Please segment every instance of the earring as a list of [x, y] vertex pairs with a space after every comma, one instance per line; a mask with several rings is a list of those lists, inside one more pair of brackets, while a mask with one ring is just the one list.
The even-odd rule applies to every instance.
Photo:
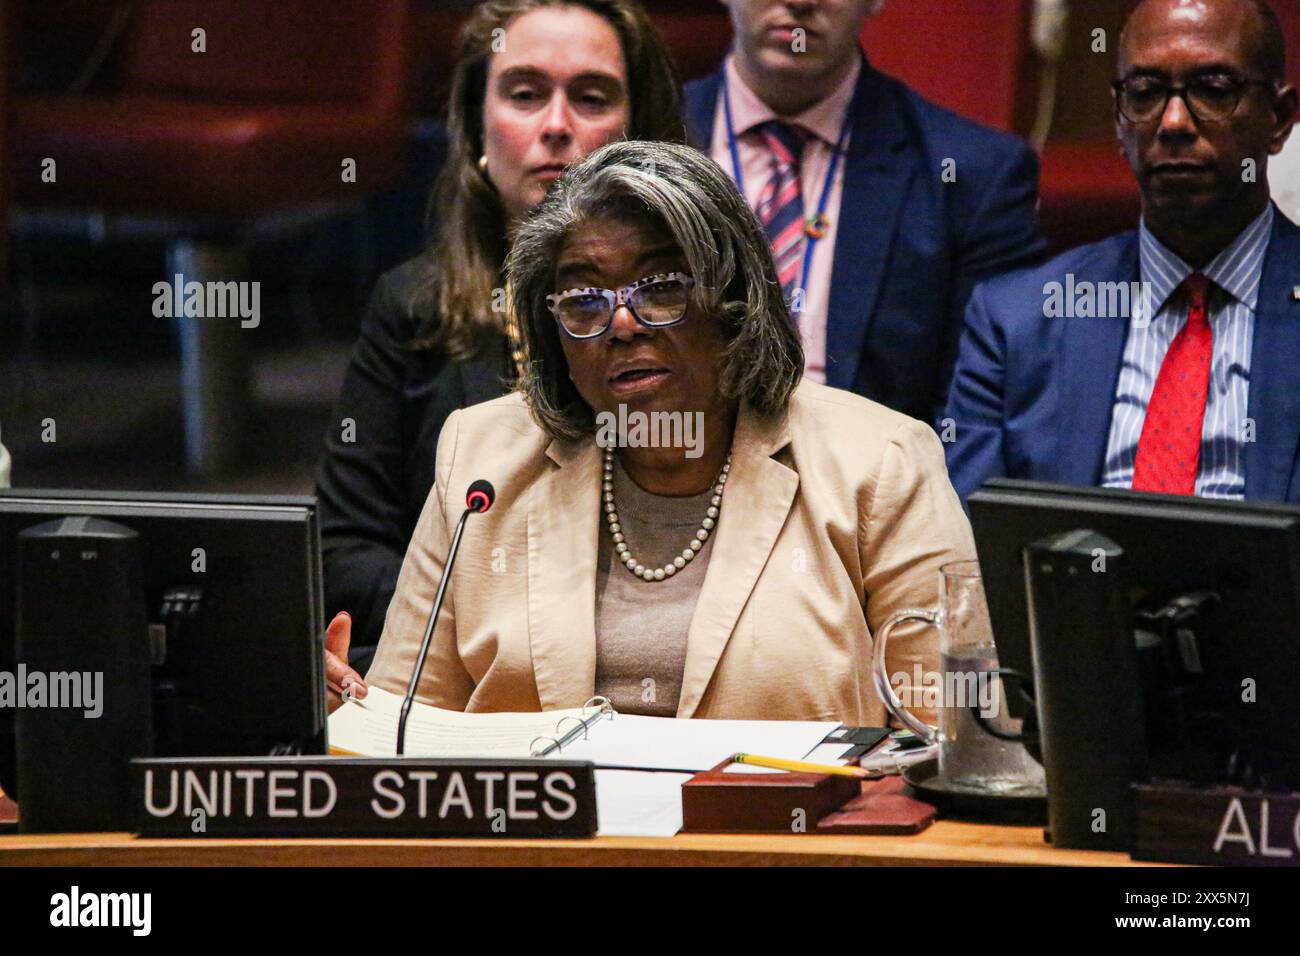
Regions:
[[487, 176], [488, 159], [485, 153], [480, 156], [476, 166], [482, 175]]

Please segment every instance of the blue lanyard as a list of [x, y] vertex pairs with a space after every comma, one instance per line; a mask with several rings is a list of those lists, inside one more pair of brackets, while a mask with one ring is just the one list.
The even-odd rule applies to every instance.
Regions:
[[[854, 103], [850, 102], [821, 190], [815, 218], [805, 221], [804, 227], [806, 242], [799, 289], [806, 293], [811, 264], [817, 241], [824, 235], [828, 224], [826, 209], [839, 164], [851, 134]], [[725, 119], [734, 180], [742, 198], [746, 196], [725, 66], [722, 81]]]

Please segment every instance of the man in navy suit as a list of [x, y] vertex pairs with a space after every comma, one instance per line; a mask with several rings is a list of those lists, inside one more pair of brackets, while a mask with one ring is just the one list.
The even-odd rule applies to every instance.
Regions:
[[1115, 100], [1117, 134], [1140, 187], [1143, 215], [1139, 230], [1073, 250], [1038, 268], [992, 280], [974, 292], [941, 435], [947, 443], [950, 476], [963, 499], [992, 476], [1083, 485], [1267, 501], [1300, 501], [1300, 231], [1270, 202], [1267, 162], [1283, 148], [1297, 114], [1297, 92], [1285, 83], [1285, 45], [1277, 20], [1263, 0], [1146, 0], [1133, 13], [1120, 40]]
[[861, 53], [858, 36], [879, 0], [727, 0], [736, 39], [721, 71], [685, 87], [687, 126], [691, 140], [732, 174], [767, 228], [787, 298], [803, 333], [809, 379], [852, 390], [917, 418], [933, 421], [946, 396], [966, 302], [978, 280], [1040, 260], [1044, 247], [1036, 227], [1037, 159], [1022, 141], [965, 120], [925, 100], [899, 82], [874, 70]]

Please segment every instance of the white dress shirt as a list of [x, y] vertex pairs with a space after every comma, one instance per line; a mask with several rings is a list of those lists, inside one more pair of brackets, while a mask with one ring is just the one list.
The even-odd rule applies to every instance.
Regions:
[[1195, 270], [1156, 239], [1142, 222], [1140, 233], [1140, 279], [1149, 285], [1154, 316], [1149, 319], [1142, 308], [1135, 308], [1125, 349], [1116, 393], [1102, 482], [1105, 487], [1131, 488], [1137, 449], [1152, 392], [1170, 344], [1188, 320], [1189, 304], [1185, 294], [1176, 294], [1187, 277], [1198, 270], [1213, 283], [1206, 312], [1213, 337], [1210, 374], [1195, 489], [1196, 496], [1243, 499], [1245, 491], [1245, 443], [1251, 439], [1247, 414], [1255, 312], [1265, 256], [1271, 237], [1274, 213], [1271, 205], [1203, 269]]

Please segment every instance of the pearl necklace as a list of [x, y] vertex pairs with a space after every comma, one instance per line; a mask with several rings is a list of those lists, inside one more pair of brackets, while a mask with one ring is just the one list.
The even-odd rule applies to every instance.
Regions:
[[615, 548], [617, 560], [636, 576], [646, 581], [663, 581], [684, 568], [703, 547], [715, 525], [719, 514], [724, 488], [731, 465], [730, 452], [716, 479], [711, 500], [704, 519], [687, 547], [669, 563], [660, 568], [647, 568], [636, 560], [627, 546], [615, 505], [613, 491], [614, 447], [607, 447], [604, 452], [602, 489], [603, 507]]

